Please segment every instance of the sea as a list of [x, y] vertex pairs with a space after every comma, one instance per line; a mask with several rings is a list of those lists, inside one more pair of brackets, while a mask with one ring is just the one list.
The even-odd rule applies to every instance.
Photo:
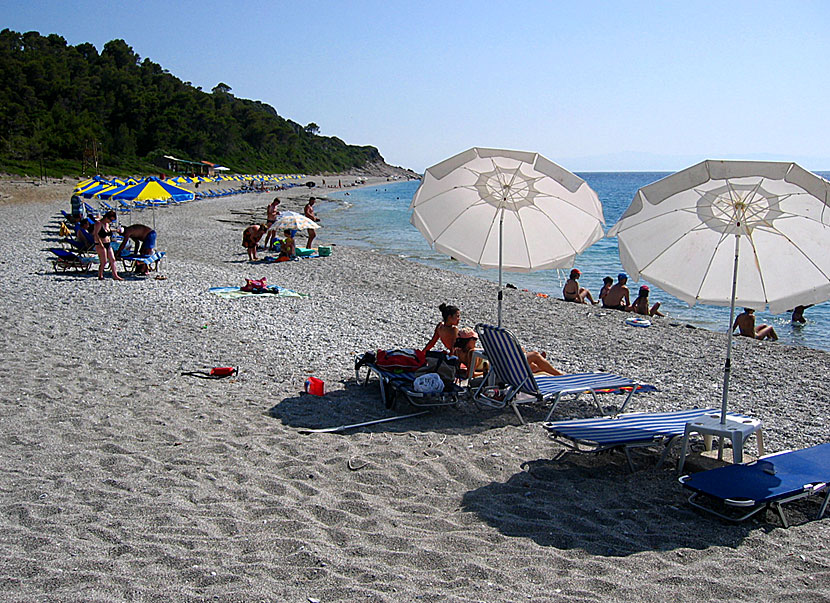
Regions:
[[[414, 180], [389, 182], [376, 187], [328, 191], [315, 207], [323, 227], [318, 234], [320, 242], [347, 245], [375, 250], [458, 273], [472, 275], [497, 283], [498, 271], [470, 266], [433, 251], [417, 229], [410, 224], [410, 202], [420, 183]], [[592, 172], [579, 174], [598, 195], [602, 203], [607, 230], [617, 221], [627, 208], [639, 188], [667, 176], [671, 172]], [[830, 351], [830, 303], [823, 303], [805, 310], [806, 324], [791, 323], [790, 313], [775, 315], [756, 311], [756, 323], [772, 324], [779, 335], [779, 340], [788, 344]], [[661, 301], [661, 311], [675, 321], [714, 331], [727, 332], [729, 324], [729, 308], [701, 304], [691, 307], [649, 283], [637, 282], [628, 282], [634, 298], [638, 284], [646, 283], [650, 286], [650, 302]], [[596, 296], [601, 288], [603, 276], [615, 276], [622, 271], [616, 238], [603, 238], [576, 258], [575, 265], [581, 272], [580, 285], [587, 288]], [[518, 288], [561, 298], [561, 291], [568, 274], [560, 270], [546, 270], [530, 273], [504, 273], [503, 281]], [[816, 172], [829, 180], [830, 172]]]

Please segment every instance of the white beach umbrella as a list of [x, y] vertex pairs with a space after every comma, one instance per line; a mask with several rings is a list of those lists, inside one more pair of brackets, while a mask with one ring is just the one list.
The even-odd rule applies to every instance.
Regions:
[[278, 216], [276, 221], [272, 227], [276, 230], [293, 230], [316, 229], [321, 228], [320, 224], [312, 220], [303, 214], [291, 211], [282, 211]]
[[621, 264], [637, 281], [641, 276], [692, 306], [697, 303], [730, 306], [729, 334], [723, 385], [721, 422], [725, 422], [731, 361], [731, 344], [734, 309], [737, 305], [779, 313], [795, 306], [830, 300], [830, 183], [790, 162], [718, 161], [707, 160], [640, 189], [629, 207], [607, 236], [618, 236]]
[[472, 148], [427, 169], [422, 182], [411, 203], [411, 221], [435, 250], [471, 265], [499, 269], [498, 321], [500, 326], [502, 303], [502, 271], [521, 272], [571, 267], [576, 256], [602, 237], [604, 223], [601, 203], [596, 194], [583, 180], [537, 153], [483, 148]]

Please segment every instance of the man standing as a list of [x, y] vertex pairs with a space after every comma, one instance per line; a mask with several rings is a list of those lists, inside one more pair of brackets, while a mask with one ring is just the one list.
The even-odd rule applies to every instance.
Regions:
[[[314, 211], [313, 207], [316, 201], [315, 197], [310, 197], [308, 202], [304, 208], [304, 215], [315, 222], [320, 222], [320, 219], [316, 215]], [[312, 248], [312, 242], [316, 235], [316, 229], [312, 228], [308, 228], [308, 235], [307, 248]]]
[[630, 295], [629, 290], [626, 285], [628, 277], [625, 273], [618, 274], [618, 282], [611, 287], [602, 299], [603, 303], [603, 307], [625, 311], [628, 311], [630, 306]]

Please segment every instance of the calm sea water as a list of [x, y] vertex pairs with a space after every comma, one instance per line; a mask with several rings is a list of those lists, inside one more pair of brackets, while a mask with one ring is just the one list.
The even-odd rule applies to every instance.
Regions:
[[[456, 272], [474, 275], [494, 282], [498, 281], [498, 271], [475, 268], [433, 251], [416, 228], [410, 224], [409, 205], [420, 181], [391, 183], [371, 188], [327, 193], [328, 199], [318, 202], [316, 209], [324, 227], [319, 236], [320, 241], [374, 249]], [[607, 228], [611, 227], [627, 208], [638, 189], [670, 173], [578, 173], [596, 191], [602, 203]], [[765, 312], [757, 312], [758, 322], [773, 324], [782, 342], [830, 351], [830, 303], [823, 303], [805, 311], [806, 325], [793, 325], [789, 314], [771, 315]], [[575, 264], [583, 272], [579, 283], [597, 294], [606, 275], [614, 277], [622, 270], [616, 238], [603, 238], [578, 257]], [[691, 307], [650, 284], [652, 301], [662, 301], [661, 309], [674, 319], [706, 329], [727, 332], [730, 308], [702, 305]], [[566, 276], [563, 271], [549, 270], [527, 274], [505, 273], [504, 281], [517, 287], [560, 297]], [[828, 179], [830, 173], [818, 173]]]

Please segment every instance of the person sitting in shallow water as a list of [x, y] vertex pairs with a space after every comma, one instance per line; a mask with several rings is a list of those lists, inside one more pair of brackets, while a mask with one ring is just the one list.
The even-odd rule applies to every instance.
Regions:
[[778, 337], [774, 329], [771, 325], [762, 324], [756, 326], [755, 322], [754, 309], [750, 308], [744, 308], [744, 312], [737, 316], [731, 330], [739, 329], [739, 334], [745, 336], [761, 340], [766, 339], [777, 340]]
[[589, 301], [595, 305], [599, 302], [594, 300], [589, 290], [579, 286], [578, 280], [582, 273], [575, 268], [571, 270], [570, 275], [563, 289], [563, 297], [565, 301], [575, 302], [585, 304]]
[[649, 307], [649, 290], [648, 286], [643, 285], [639, 289], [638, 296], [631, 305], [631, 311], [637, 314], [652, 316], [665, 316], [663, 313], [659, 312], [661, 302], [656, 302], [653, 306]]

